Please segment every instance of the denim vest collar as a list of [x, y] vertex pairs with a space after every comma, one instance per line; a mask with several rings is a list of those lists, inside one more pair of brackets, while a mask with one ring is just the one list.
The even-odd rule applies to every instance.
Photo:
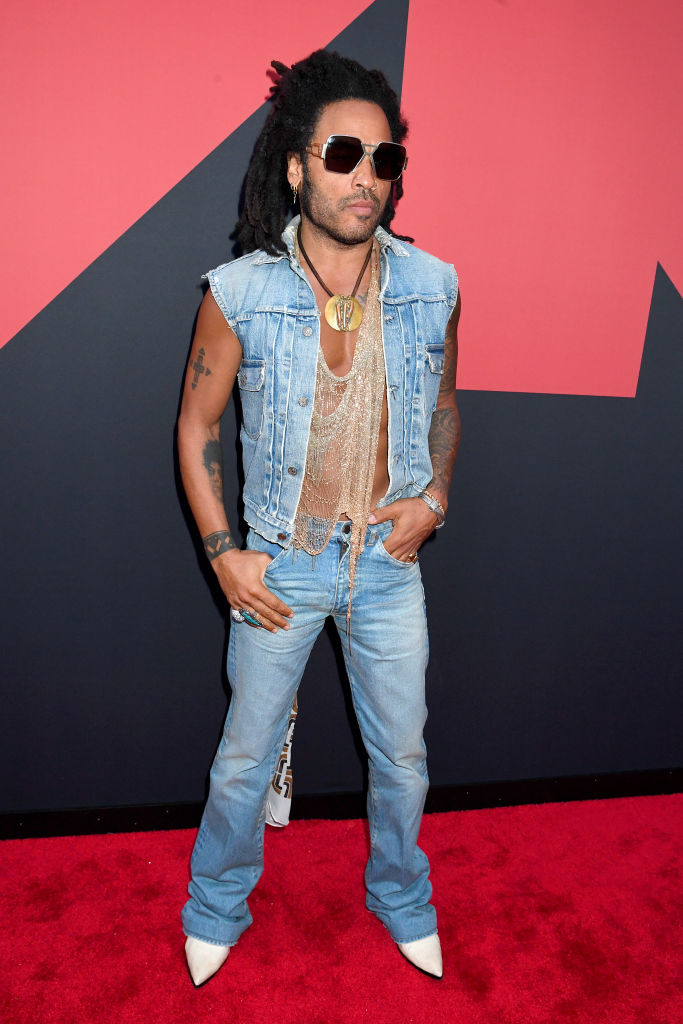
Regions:
[[[275, 263], [288, 257], [293, 264], [295, 260], [295, 251], [294, 242], [296, 233], [301, 221], [300, 215], [296, 215], [287, 225], [281, 237], [287, 248], [288, 252], [275, 255], [260, 251], [253, 261], [254, 266], [270, 263]], [[409, 257], [409, 251], [398, 239], [379, 225], [374, 232], [383, 253], [389, 248], [394, 255], [401, 257]]]

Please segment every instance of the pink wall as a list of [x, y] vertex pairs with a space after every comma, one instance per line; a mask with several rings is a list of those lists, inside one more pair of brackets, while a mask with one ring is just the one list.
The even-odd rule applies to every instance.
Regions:
[[[402, 101], [411, 123], [410, 162], [397, 228], [415, 235], [418, 244], [457, 264], [464, 301], [460, 384], [469, 389], [634, 396], [657, 261], [680, 288], [683, 278], [681, 93], [682, 6], [673, 0], [655, 0], [646, 6], [631, 0], [479, 2], [468, 0], [411, 0]], [[0, 316], [0, 345], [6, 342], [93, 260], [264, 101], [269, 84], [264, 68], [271, 56], [291, 62], [334, 37], [369, 4], [363, 0], [349, 0], [342, 9], [304, 0], [294, 10], [273, 0], [251, 5], [208, 2], [198, 9], [187, 2], [52, 5], [44, 0], [14, 0], [5, 8], [0, 88], [7, 100], [2, 138], [14, 140], [0, 159], [1, 270], [5, 295]]]

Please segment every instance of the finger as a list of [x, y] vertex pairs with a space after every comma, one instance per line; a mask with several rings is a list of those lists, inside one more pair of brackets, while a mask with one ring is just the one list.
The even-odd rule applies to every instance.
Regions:
[[372, 525], [384, 522], [392, 519], [392, 506], [388, 505], [378, 509], [373, 509], [368, 517], [368, 523]]
[[244, 621], [250, 626], [256, 628], [261, 628], [262, 622], [255, 612], [251, 612], [246, 609], [242, 609], [239, 613], [242, 621]]
[[269, 613], [264, 610], [259, 612], [258, 603], [257, 601], [243, 603], [238, 609], [234, 609], [238, 616], [233, 621], [242, 623], [251, 628], [264, 628], [273, 633], [277, 632], [279, 627], [286, 629], [288, 625], [283, 625], [272, 620]]
[[414, 550], [407, 553], [403, 553], [399, 556], [397, 556], [399, 561], [411, 564], [417, 561], [418, 555], [417, 551]]
[[394, 553], [393, 557], [397, 558], [399, 561], [406, 562], [414, 562], [417, 558], [418, 551], [414, 548], [399, 551], [398, 553]]
[[419, 542], [413, 539], [407, 539], [403, 538], [393, 544], [385, 542], [385, 550], [395, 558], [401, 561], [414, 561], [415, 559], [410, 556], [417, 555], [420, 546]]
[[287, 605], [271, 591], [268, 588], [265, 583], [258, 580], [250, 584], [245, 580], [243, 586], [239, 590], [237, 599], [244, 601], [259, 601], [265, 604], [273, 610], [284, 616], [291, 618], [294, 614], [291, 608]]
[[400, 537], [395, 536], [395, 529], [382, 541], [385, 550], [393, 557], [397, 558], [402, 545]]
[[279, 628], [286, 630], [290, 628], [290, 620], [293, 614], [290, 609], [270, 592], [266, 590], [264, 597], [252, 597], [251, 605], [256, 613], [261, 624], [274, 633]]
[[256, 599], [261, 601], [271, 610], [278, 615], [287, 619], [291, 619], [294, 614], [293, 610], [288, 606], [264, 585], [261, 591], [256, 595]]
[[384, 547], [388, 554], [395, 559], [401, 561], [406, 561], [408, 555], [412, 553], [415, 549], [409, 546], [401, 545], [394, 547], [389, 546], [385, 543]]
[[275, 634], [280, 629], [289, 630], [289, 621], [276, 613], [266, 605], [257, 601], [254, 604], [254, 614], [260, 626]]

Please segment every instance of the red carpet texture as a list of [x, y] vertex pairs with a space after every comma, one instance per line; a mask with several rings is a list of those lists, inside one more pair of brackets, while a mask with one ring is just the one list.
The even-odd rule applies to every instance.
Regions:
[[186, 972], [178, 915], [185, 896], [193, 832], [183, 831], [11, 841], [0, 844], [0, 962], [5, 977], [0, 995], [0, 1019], [7, 1024], [157, 1024], [286, 1024], [328, 1024], [440, 1022], [467, 1024], [680, 1024], [683, 1019], [683, 904], [681, 886], [683, 795], [674, 795], [435, 814], [425, 817], [420, 841], [430, 857], [445, 965], [442, 982], [418, 974], [399, 954], [381, 924], [364, 909], [362, 875], [367, 852], [367, 825], [361, 821], [295, 821], [283, 832], [266, 832], [266, 872], [251, 901], [254, 924], [231, 952], [225, 967], [204, 987], [195, 991]]

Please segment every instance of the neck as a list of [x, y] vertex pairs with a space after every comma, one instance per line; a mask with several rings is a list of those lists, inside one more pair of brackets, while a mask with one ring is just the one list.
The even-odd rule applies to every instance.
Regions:
[[326, 274], [332, 277], [355, 277], [359, 270], [372, 243], [372, 236], [356, 243], [345, 243], [333, 238], [324, 230], [313, 223], [302, 212], [300, 229], [302, 241], [308, 255], [320, 274], [326, 279]]

